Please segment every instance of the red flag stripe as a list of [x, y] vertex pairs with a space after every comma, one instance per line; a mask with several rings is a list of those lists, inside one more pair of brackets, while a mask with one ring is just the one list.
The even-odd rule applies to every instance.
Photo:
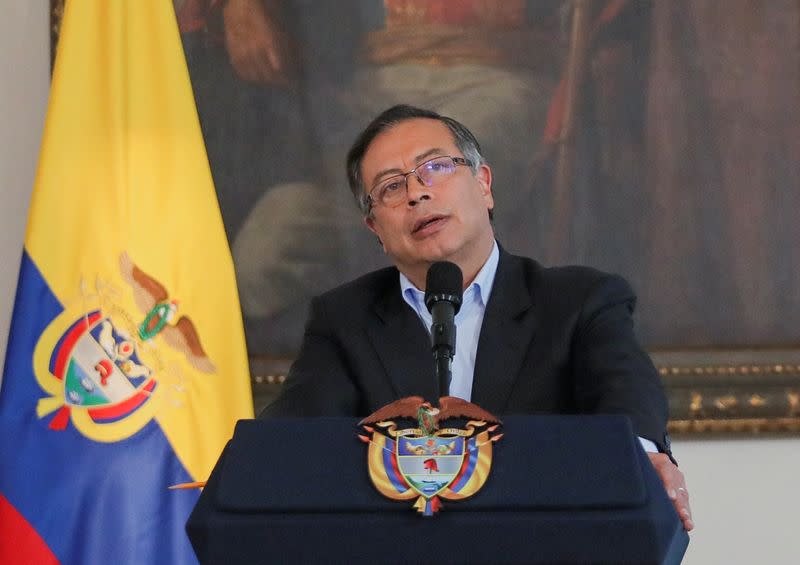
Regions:
[[0, 494], [0, 563], [28, 563], [42, 565], [59, 565], [59, 562], [36, 531], [2, 494]]

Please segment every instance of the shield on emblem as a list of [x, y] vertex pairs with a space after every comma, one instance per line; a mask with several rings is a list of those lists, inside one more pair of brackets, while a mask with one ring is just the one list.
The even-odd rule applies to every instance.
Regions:
[[138, 357], [135, 346], [128, 336], [116, 328], [110, 319], [95, 311], [76, 321], [62, 337], [53, 353], [51, 364], [53, 374], [63, 381], [66, 406], [88, 408], [90, 417], [96, 422], [114, 420], [125, 417], [146, 401], [156, 384], [152, 377], [152, 372]]
[[466, 450], [465, 437], [444, 437], [435, 435], [420, 437], [399, 437], [395, 445], [398, 467], [401, 474], [414, 490], [427, 499], [431, 499], [450, 485], [458, 474], [461, 468]]

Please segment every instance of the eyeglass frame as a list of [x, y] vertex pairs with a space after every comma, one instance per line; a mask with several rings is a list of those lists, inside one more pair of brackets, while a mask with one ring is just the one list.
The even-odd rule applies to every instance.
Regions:
[[[371, 190], [366, 194], [370, 212], [377, 201], [371, 194], [388, 180], [398, 177], [404, 177], [405, 191], [408, 192], [408, 177], [413, 174], [417, 179], [421, 185], [430, 188], [417, 173], [418, 169], [437, 159], [450, 158], [455, 166], [467, 166], [471, 168], [474, 166], [472, 161], [463, 157], [456, 157], [448, 155], [439, 155], [426, 160], [407, 172], [389, 176], [375, 184]], [[393, 208], [400, 205], [402, 201], [401, 199], [397, 204], [391, 207]]]

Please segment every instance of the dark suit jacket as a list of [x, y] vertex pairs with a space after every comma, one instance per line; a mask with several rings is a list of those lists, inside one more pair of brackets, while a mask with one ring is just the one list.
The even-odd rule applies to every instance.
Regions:
[[[479, 337], [471, 401], [496, 414], [527, 413], [614, 413], [629, 415], [637, 435], [654, 441], [661, 451], [670, 452], [666, 433], [667, 405], [658, 374], [649, 358], [635, 340], [631, 316], [636, 298], [626, 280], [585, 267], [545, 268], [532, 260], [501, 251], [496, 277]], [[418, 395], [431, 400], [438, 395], [429, 335], [415, 312], [402, 299], [397, 268], [375, 271], [313, 299], [300, 355], [292, 366], [280, 397], [263, 411], [261, 416], [365, 416], [382, 406], [402, 397]]]

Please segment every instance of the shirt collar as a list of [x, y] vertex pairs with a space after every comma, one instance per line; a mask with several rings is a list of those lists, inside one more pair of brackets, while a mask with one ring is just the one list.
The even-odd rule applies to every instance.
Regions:
[[[496, 273], [499, 261], [499, 247], [495, 239], [492, 251], [484, 264], [469, 287], [465, 290], [464, 294], [472, 292], [476, 293], [475, 300], [480, 301], [481, 305], [485, 307], [489, 300], [493, 286]], [[400, 285], [403, 298], [412, 308], [418, 309], [419, 304], [424, 304], [424, 292], [416, 288], [412, 282], [400, 271]]]

